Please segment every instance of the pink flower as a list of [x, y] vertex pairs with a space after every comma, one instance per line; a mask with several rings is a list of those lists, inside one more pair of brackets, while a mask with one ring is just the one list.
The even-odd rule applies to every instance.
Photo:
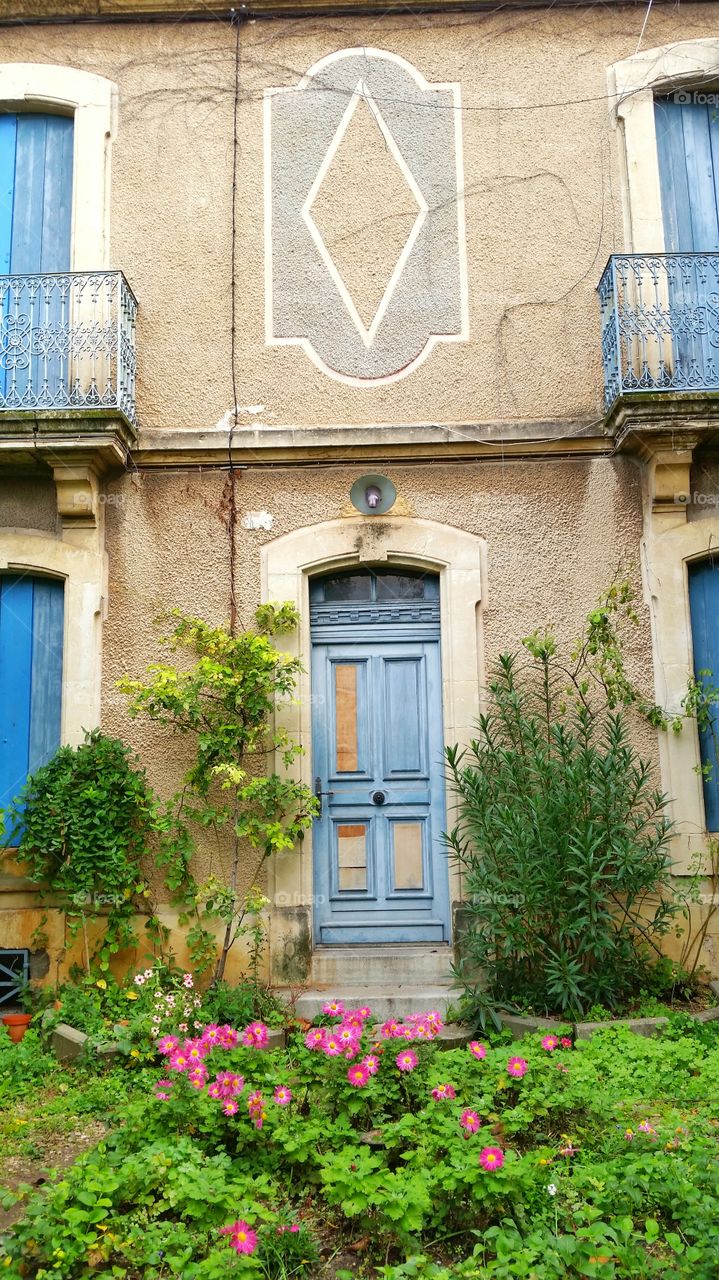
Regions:
[[246, 1222], [239, 1220], [220, 1229], [220, 1234], [229, 1236], [230, 1246], [239, 1254], [252, 1255], [257, 1247], [257, 1234]]
[[220, 1027], [215, 1024], [209, 1024], [202, 1030], [201, 1041], [205, 1046], [212, 1047], [219, 1042]]
[[368, 1006], [361, 1006], [356, 1012], [363, 1021], [367, 1020], [371, 1017], [372, 1009]]
[[404, 1050], [399, 1053], [396, 1058], [396, 1063], [400, 1071], [409, 1072], [415, 1069], [418, 1064], [418, 1058], [416, 1053], [411, 1050]]
[[555, 1035], [549, 1034], [544, 1037], [541, 1041], [541, 1047], [548, 1052], [553, 1052], [559, 1045], [559, 1039]]
[[471, 1041], [468, 1046], [469, 1051], [476, 1059], [481, 1060], [485, 1058], [487, 1051], [485, 1046], [481, 1043], [476, 1041]]
[[248, 1110], [254, 1119], [253, 1113], [257, 1112], [262, 1113], [262, 1118], [264, 1118], [264, 1100], [261, 1091], [257, 1090], [248, 1096], [247, 1102]]
[[245, 1082], [243, 1077], [232, 1071], [225, 1071], [217, 1074], [215, 1082], [220, 1090], [219, 1096], [226, 1098], [235, 1096], [242, 1092]]
[[238, 1039], [238, 1032], [228, 1025], [224, 1025], [219, 1028], [218, 1035], [219, 1044], [226, 1049], [232, 1049], [237, 1045]]
[[181, 1032], [186, 1033], [188, 1030], [188, 1024], [183, 1022], [184, 1023], [180, 1023], [178, 1028]]
[[172, 1070], [179, 1072], [183, 1072], [189, 1067], [189, 1061], [186, 1054], [180, 1050], [176, 1050], [169, 1058], [169, 1065]]
[[157, 1048], [162, 1055], [168, 1055], [175, 1052], [178, 1047], [178, 1042], [177, 1038], [171, 1035], [165, 1035], [159, 1042]]
[[193, 988], [193, 979], [191, 973], [184, 973], [182, 981], [185, 988], [189, 989]]
[[222, 1085], [216, 1080], [206, 1087], [208, 1095], [214, 1099], [221, 1099], [224, 1095]]
[[322, 1046], [324, 1053], [328, 1056], [337, 1056], [343, 1051], [343, 1047], [338, 1039], [333, 1033], [326, 1035]]
[[478, 1132], [480, 1125], [480, 1118], [478, 1114], [475, 1110], [467, 1108], [462, 1112], [459, 1123], [462, 1128], [468, 1133], [472, 1134]]
[[373, 1054], [369, 1054], [362, 1060], [362, 1064], [367, 1070], [370, 1075], [374, 1075], [378, 1072], [380, 1064], [380, 1060], [378, 1056]]
[[282, 1106], [288, 1105], [292, 1100], [293, 1095], [291, 1090], [284, 1086], [276, 1086], [274, 1093], [274, 1100], [277, 1105]]
[[336, 1017], [341, 1017], [344, 1013], [344, 1005], [339, 1000], [333, 1000], [323, 1005], [323, 1013], [329, 1016]]
[[528, 1065], [527, 1061], [520, 1057], [511, 1057], [506, 1068], [509, 1075], [515, 1078], [522, 1078], [528, 1069]]
[[392, 1019], [385, 1022], [381, 1027], [380, 1034], [385, 1038], [400, 1038], [404, 1036], [404, 1028], [395, 1020]]
[[456, 1092], [452, 1084], [441, 1084], [432, 1089], [432, 1096], [436, 1101], [445, 1100], [450, 1100], [456, 1098]]
[[503, 1166], [505, 1158], [501, 1149], [497, 1147], [485, 1147], [481, 1152], [479, 1158], [479, 1162], [486, 1171], [493, 1171], [499, 1169]]
[[347, 1079], [352, 1086], [360, 1088], [365, 1086], [370, 1078], [370, 1074], [365, 1065], [361, 1063], [350, 1067], [347, 1073]]
[[238, 1109], [238, 1102], [233, 1098], [228, 1098], [223, 1102], [222, 1109], [225, 1115], [231, 1116], [237, 1113]]
[[570, 1037], [562, 1037], [560, 1041], [561, 1047], [567, 1049], [571, 1049], [573, 1043]]
[[246, 1047], [254, 1047], [260, 1049], [266, 1047], [269, 1037], [269, 1032], [267, 1026], [261, 1022], [257, 1021], [248, 1025], [241, 1036], [242, 1044]]
[[307, 1033], [304, 1040], [305, 1046], [309, 1049], [314, 1050], [322, 1048], [325, 1040], [325, 1032], [324, 1028], [312, 1028]]

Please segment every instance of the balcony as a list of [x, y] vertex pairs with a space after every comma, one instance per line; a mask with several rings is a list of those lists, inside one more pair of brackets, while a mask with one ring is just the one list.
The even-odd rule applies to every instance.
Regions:
[[121, 271], [52, 274], [0, 275], [0, 433], [7, 439], [9, 420], [20, 420], [11, 433], [22, 434], [24, 419], [41, 420], [43, 430], [62, 434], [70, 426], [75, 433], [102, 429], [113, 418], [132, 431], [135, 423], [135, 336], [136, 300]]
[[719, 254], [707, 253], [641, 255], [611, 255], [598, 287], [601, 311], [605, 409], [608, 413], [620, 398], [625, 404], [633, 398], [656, 399], [653, 393], [660, 393], [662, 404], [677, 398], [668, 393], [683, 393], [681, 401], [719, 390]]

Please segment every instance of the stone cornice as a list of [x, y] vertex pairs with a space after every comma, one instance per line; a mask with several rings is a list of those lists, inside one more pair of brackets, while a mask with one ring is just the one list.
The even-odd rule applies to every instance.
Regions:
[[[463, 458], [505, 459], [556, 456], [605, 456], [613, 451], [613, 443], [604, 433], [596, 418], [568, 421], [472, 424], [446, 424], [290, 426], [240, 425], [232, 433], [232, 460], [237, 466], [298, 465], [337, 461], [392, 460], [449, 462]], [[133, 463], [139, 467], [228, 466], [230, 444], [228, 430], [154, 429], [140, 432], [137, 447], [132, 450]]]
[[[466, 11], [489, 11], [497, 8], [496, 0], [414, 0], [410, 10], [405, 0], [257, 0], [231, 5], [210, 0], [0, 0], [0, 25], [77, 21], [197, 21], [228, 20], [238, 11], [243, 18], [286, 17], [338, 14], [384, 14], [391, 12], [409, 15], [417, 12]], [[576, 8], [606, 7], [616, 5], [639, 4], [641, 0], [503, 0], [502, 8], [555, 8], [559, 5]], [[695, 3], [710, 3], [712, 0], [695, 0]]]

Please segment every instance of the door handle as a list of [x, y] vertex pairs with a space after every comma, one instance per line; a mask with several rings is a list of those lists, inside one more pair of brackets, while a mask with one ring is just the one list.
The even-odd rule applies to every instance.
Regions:
[[322, 816], [322, 796], [330, 796], [334, 793], [330, 790], [323, 790], [321, 777], [316, 775], [314, 789], [314, 794], [318, 801], [318, 811], [316, 817], [318, 818]]

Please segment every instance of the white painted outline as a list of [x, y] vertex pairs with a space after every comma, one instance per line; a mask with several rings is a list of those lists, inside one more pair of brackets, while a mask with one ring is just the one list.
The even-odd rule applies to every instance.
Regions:
[[[365, 81], [361, 78], [357, 84], [301, 211], [301, 215], [365, 346], [368, 350], [373, 343], [400, 278], [428, 213], [428, 206], [382, 114]], [[357, 108], [362, 100], [366, 102], [381, 132], [388, 150], [394, 159], [418, 206], [418, 213], [369, 328], [365, 327], [351, 296], [311, 214], [311, 209]]]
[[[439, 342], [467, 342], [470, 337], [463, 153], [462, 144], [461, 85], [456, 82], [428, 82], [414, 66], [399, 55], [373, 47], [365, 46], [346, 49], [326, 56], [311, 66], [296, 86], [266, 87], [263, 102], [264, 126], [263, 149], [264, 157], [265, 342], [267, 346], [300, 346], [318, 369], [333, 380], [352, 386], [371, 388], [394, 383], [406, 377], [423, 363]], [[309, 339], [304, 337], [276, 337], [273, 330], [272, 186], [271, 113], [272, 98], [277, 94], [294, 92], [305, 87], [320, 70], [342, 59], [359, 55], [376, 57], [396, 63], [409, 73], [422, 90], [431, 88], [451, 93], [454, 105], [455, 155], [460, 303], [461, 322], [459, 331], [451, 334], [432, 334], [416, 357], [401, 370], [376, 378], [364, 378], [341, 373], [327, 365], [317, 353]]]

